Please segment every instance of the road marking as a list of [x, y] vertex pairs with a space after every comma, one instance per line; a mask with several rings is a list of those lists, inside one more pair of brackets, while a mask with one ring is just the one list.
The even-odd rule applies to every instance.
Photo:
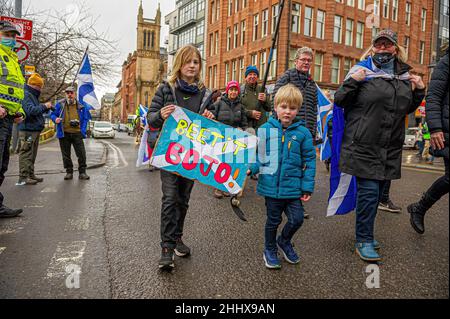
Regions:
[[67, 276], [66, 267], [72, 265], [78, 265], [81, 269], [82, 262], [86, 247], [86, 241], [75, 241], [67, 243], [62, 242], [58, 243], [56, 250], [51, 260], [48, 268], [46, 277], [49, 279], [58, 278], [63, 278]]
[[61, 152], [61, 149], [57, 147], [46, 147], [44, 148], [40, 148], [39, 150], [40, 152], [44, 151], [51, 152]]
[[89, 228], [90, 222], [89, 217], [84, 216], [80, 216], [77, 218], [73, 219], [69, 219], [65, 227], [65, 230], [66, 232], [71, 231], [87, 231]]
[[53, 187], [46, 187], [48, 188], [44, 188], [41, 192], [42, 193], [57, 193], [57, 189]]
[[128, 166], [129, 164], [125, 158], [125, 157], [121, 149], [113, 144], [113, 143], [107, 141], [103, 141], [104, 145], [105, 144], [112, 150], [113, 154], [114, 166], [113, 164], [112, 168], [124, 168]]
[[33, 206], [24, 206], [24, 208], [44, 208], [44, 206], [35, 205]]
[[0, 247], [0, 256], [3, 252], [4, 251], [6, 250], [6, 247]]

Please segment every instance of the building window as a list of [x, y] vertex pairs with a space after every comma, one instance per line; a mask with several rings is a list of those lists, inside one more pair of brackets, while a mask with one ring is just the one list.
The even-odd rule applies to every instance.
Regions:
[[246, 21], [244, 20], [242, 21], [241, 22], [241, 36], [240, 43], [242, 47], [245, 43], [246, 26]]
[[270, 67], [270, 72], [269, 74], [272, 79], [274, 79], [276, 77], [277, 63], [277, 49], [274, 49], [272, 57], [272, 59]]
[[198, 26], [197, 27], [197, 37], [202, 36], [204, 33], [204, 20], [201, 20]]
[[232, 80], [237, 80], [237, 60], [233, 60], [232, 63]]
[[304, 35], [310, 37], [312, 36], [313, 15], [313, 8], [309, 7], [305, 7], [304, 27]]
[[215, 65], [213, 69], [214, 71], [213, 70], [214, 76], [213, 75], [214, 80], [214, 84], [213, 87], [216, 88], [218, 88], [218, 78], [217, 65]]
[[266, 56], [266, 52], [264, 51], [260, 53], [260, 72], [265, 72], [267, 59]]
[[216, 0], [216, 20], [214, 21], [218, 21], [220, 17], [220, 0]]
[[424, 41], [420, 41], [419, 59], [419, 63], [422, 64], [424, 63], [425, 51], [425, 43]]
[[209, 87], [209, 88], [213, 88], [214, 87], [213, 82], [213, 71], [212, 67], [209, 67], [208, 71], [209, 79], [208, 83]]
[[347, 5], [350, 6], [354, 7], [355, 3], [354, 0], [347, 0]]
[[205, 0], [198, 0], [197, 7], [197, 11], [199, 12], [204, 10], [205, 8]]
[[259, 18], [259, 14], [255, 14], [257, 15], [254, 15], [253, 20], [253, 26], [254, 24], [253, 31], [253, 41], [256, 41], [258, 38], [258, 32]]
[[262, 37], [264, 37], [268, 35], [268, 29], [269, 17], [269, 13], [268, 9], [266, 9], [262, 11]]
[[215, 1], [212, 1], [211, 3], [210, 18], [210, 23], [214, 23], [216, 21], [215, 18], [215, 11], [216, 13], [215, 5]]
[[258, 66], [257, 63], [258, 63], [257, 58], [257, 54], [252, 54], [251, 57], [251, 65], [254, 66]]
[[231, 16], [233, 12], [232, 13], [233, 9], [233, 5], [232, 0], [228, 0], [228, 16]]
[[365, 10], [365, 0], [358, 0], [358, 9], [361, 10]]
[[244, 67], [245, 69], [244, 58], [241, 58], [239, 61], [239, 79], [240, 83], [243, 83], [245, 74]]
[[277, 24], [277, 20], [279, 12], [279, 4], [277, 4], [272, 6], [272, 19], [271, 32], [272, 34], [276, 32], [275, 31]]
[[364, 47], [364, 23], [361, 22], [357, 22], [356, 39], [356, 48], [361, 49]]
[[219, 51], [219, 33], [217, 30], [215, 33], [215, 48], [214, 53], [217, 55]]
[[426, 23], [427, 11], [426, 9], [422, 9], [421, 18], [421, 29], [424, 33], [426, 30]]
[[227, 41], [226, 50], [229, 51], [230, 51], [231, 47], [231, 29], [228, 27], [226, 30], [226, 37]]
[[389, 10], [390, 0], [383, 0], [383, 17], [387, 19], [389, 18]]
[[237, 48], [239, 43], [238, 41], [239, 31], [239, 26], [240, 25], [236, 24], [234, 26], [234, 48]]
[[334, 30], [333, 41], [336, 43], [342, 43], [342, 22], [343, 18], [341, 16], [337, 16], [336, 14], [334, 21]]
[[348, 46], [352, 46], [353, 44], [353, 24], [354, 24], [353, 20], [349, 19], [347, 19], [346, 22], [346, 29], [345, 44]]
[[316, 31], [316, 37], [319, 39], [324, 39], [325, 37], [325, 12], [321, 10], [317, 10], [317, 14]]
[[211, 33], [209, 36], [209, 56], [213, 56], [214, 48], [213, 34]]
[[406, 15], [406, 25], [410, 26], [411, 20], [411, 3], [407, 2], [406, 3], [406, 11], [405, 9], [406, 13], [405, 13]]
[[242, 3], [242, 7], [244, 10], [247, 6], [247, 0], [243, 0]]
[[406, 36], [405, 37], [404, 42], [404, 47], [406, 52], [407, 60], [409, 57], [409, 51], [410, 41], [410, 37]]
[[227, 63], [229, 62], [225, 63], [225, 86], [224, 84], [225, 88], [230, 80], [230, 72], [229, 63]]
[[396, 22], [398, 19], [398, 0], [393, 0], [392, 3], [392, 20]]
[[331, 82], [335, 84], [339, 84], [340, 82], [340, 60], [341, 60], [339, 56], [333, 56], [332, 64], [331, 77]]
[[300, 8], [301, 10], [300, 4], [296, 3], [293, 3], [292, 8], [292, 32], [296, 33], [300, 33]]
[[322, 82], [322, 76], [323, 58], [324, 57], [323, 53], [316, 52], [315, 55], [314, 60], [314, 80], [317, 82]]
[[348, 58], [345, 58], [344, 61], [344, 75], [346, 76], [349, 72], [352, 66], [352, 59]]
[[235, 0], [235, 12], [237, 13], [239, 10], [239, 0]]
[[380, 0], [374, 0], [374, 15], [379, 16], [380, 16]]
[[146, 49], [147, 45], [147, 32], [148, 31], [144, 30], [144, 39], [143, 48]]

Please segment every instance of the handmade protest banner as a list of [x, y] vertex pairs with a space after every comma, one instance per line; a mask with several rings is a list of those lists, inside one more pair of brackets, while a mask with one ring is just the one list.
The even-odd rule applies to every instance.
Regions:
[[240, 130], [209, 119], [180, 107], [179, 106], [165, 122], [150, 161], [151, 165], [170, 172], [176, 173], [186, 178], [198, 181], [234, 195], [238, 194], [244, 187], [247, 171], [250, 165], [255, 162], [256, 158], [257, 137]]

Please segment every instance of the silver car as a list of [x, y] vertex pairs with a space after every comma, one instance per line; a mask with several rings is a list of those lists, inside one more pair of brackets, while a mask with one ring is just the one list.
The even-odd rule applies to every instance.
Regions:
[[411, 127], [413, 128], [407, 128], [406, 131], [405, 135], [405, 139], [404, 143], [403, 148], [415, 149], [419, 149], [418, 140], [418, 135], [420, 128], [416, 127]]

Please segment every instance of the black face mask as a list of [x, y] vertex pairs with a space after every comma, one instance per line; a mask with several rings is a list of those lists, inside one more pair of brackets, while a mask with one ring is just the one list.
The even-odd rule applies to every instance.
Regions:
[[391, 62], [395, 57], [396, 56], [391, 53], [378, 53], [373, 56], [373, 58], [374, 62], [378, 65], [382, 65]]

